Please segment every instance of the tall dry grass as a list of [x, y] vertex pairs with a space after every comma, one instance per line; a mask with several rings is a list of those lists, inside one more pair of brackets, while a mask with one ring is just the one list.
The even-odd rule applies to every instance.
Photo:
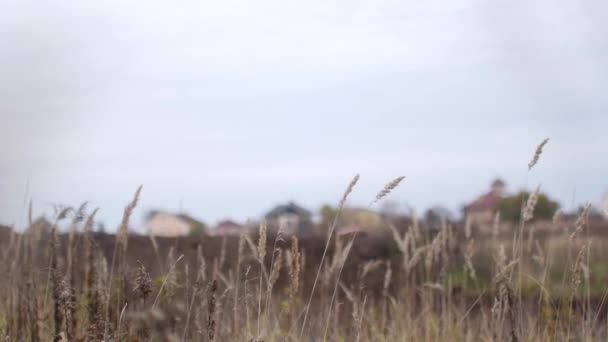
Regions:
[[[522, 218], [518, 226], [506, 235], [500, 231], [500, 217], [496, 215], [490, 236], [480, 236], [469, 219], [459, 228], [444, 219], [438, 232], [429, 231], [413, 218], [403, 231], [387, 220], [383, 242], [389, 252], [367, 260], [363, 252], [371, 241], [357, 232], [349, 236], [336, 236], [335, 230], [340, 221], [340, 214], [359, 179], [358, 175], [351, 180], [339, 202], [336, 216], [320, 240], [304, 236], [288, 236], [284, 231], [272, 232], [263, 221], [257, 229], [245, 230], [237, 239], [202, 237], [180, 241], [168, 241], [151, 236], [141, 239], [129, 235], [129, 222], [140, 196], [141, 186], [126, 207], [118, 233], [109, 243], [92, 231], [97, 210], [87, 213], [86, 204], [76, 208], [60, 208], [48, 232], [38, 228], [30, 216], [25, 231], [10, 230], [2, 241], [3, 277], [0, 281], [0, 329], [3, 341], [414, 341], [587, 341], [608, 339], [608, 317], [605, 312], [608, 289], [604, 286], [596, 296], [597, 266], [603, 247], [584, 234], [589, 224], [590, 205], [571, 225], [557, 214], [551, 225], [552, 236], [535, 227], [534, 213], [540, 187], [522, 205]], [[398, 177], [379, 190], [370, 203], [370, 207], [396, 190], [404, 177]], [[528, 169], [536, 166], [546, 144], [546, 140], [539, 145]], [[67, 234], [60, 234], [62, 225], [67, 225]]]

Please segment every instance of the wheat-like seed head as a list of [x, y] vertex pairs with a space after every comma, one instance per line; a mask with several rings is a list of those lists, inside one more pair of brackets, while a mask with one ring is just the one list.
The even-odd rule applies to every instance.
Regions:
[[73, 223], [78, 223], [82, 221], [86, 218], [86, 210], [88, 203], [87, 201], [86, 201], [82, 203], [74, 213]]
[[448, 229], [444, 228], [438, 232], [432, 241], [429, 247], [429, 250], [426, 256], [425, 262], [425, 266], [428, 273], [432, 268], [434, 260], [439, 260], [440, 253], [442, 252], [442, 246], [445, 246], [445, 242], [447, 241], [447, 235]]
[[135, 193], [132, 201], [125, 207], [121, 223], [119, 229], [118, 237], [118, 241], [122, 246], [123, 252], [126, 252], [127, 247], [128, 231], [129, 219], [139, 200], [140, 194], [143, 186], [141, 184], [137, 189]]
[[152, 285], [152, 281], [150, 276], [143, 264], [137, 259], [137, 271], [135, 277], [134, 284], [135, 282], [134, 291], [137, 292], [141, 296], [144, 302], [148, 296], [151, 292]]
[[548, 143], [549, 139], [550, 138], [546, 138], [537, 146], [536, 150], [532, 159], [528, 164], [528, 169], [531, 170], [537, 163], [543, 151], [544, 146]]
[[96, 208], [88, 215], [84, 225], [84, 230], [85, 232], [89, 232], [92, 231], [95, 219], [95, 217], [99, 209], [100, 208]]
[[106, 324], [102, 314], [101, 309], [100, 309], [90, 314], [93, 316], [89, 319], [91, 320], [91, 324], [87, 327], [86, 332], [86, 336], [88, 341], [102, 341], [107, 340], [107, 341], [111, 340], [110, 338], [106, 339], [104, 337], [104, 332]]
[[280, 249], [276, 249], [276, 253], [272, 267], [271, 272], [269, 279], [269, 287], [272, 288], [276, 282], [279, 276], [282, 264], [282, 250]]
[[61, 307], [65, 310], [71, 308], [75, 305], [74, 301], [74, 297], [73, 290], [70, 286], [66, 278], [64, 277], [59, 281], [57, 290], [58, 292], [58, 302]]
[[64, 219], [68, 216], [69, 213], [73, 211], [73, 208], [71, 207], [66, 207], [59, 205], [53, 206], [56, 213], [56, 220], [59, 221], [63, 220]]
[[588, 203], [583, 210], [575, 222], [575, 228], [571, 235], [570, 234], [570, 239], [573, 240], [581, 233], [584, 227], [588, 222], [588, 217], [591, 209], [591, 205], [592, 204]]
[[258, 254], [258, 258], [262, 263], [264, 259], [266, 254], [266, 250], [267, 230], [267, 226], [265, 221], [264, 221], [260, 224], [259, 231], [259, 236], [257, 250]]
[[398, 186], [405, 177], [401, 176], [396, 178], [388, 183], [387, 183], [383, 189], [379, 191], [374, 200], [371, 204], [372, 205], [376, 203], [386, 196], [393, 190]]
[[288, 254], [287, 252], [288, 270], [290, 278], [290, 297], [293, 302], [295, 297], [299, 291], [299, 278], [301, 266], [301, 256], [299, 250], [297, 237], [295, 235], [291, 237], [291, 249]]
[[351, 181], [345, 191], [342, 198], [339, 203], [339, 207], [342, 208], [343, 208], [346, 202], [347, 198], [352, 191], [355, 186], [358, 182], [360, 177], [359, 174], [356, 174]]
[[533, 218], [534, 210], [538, 201], [539, 196], [540, 192], [540, 184], [531, 195], [530, 193], [530, 195], [522, 212], [522, 216], [523, 222], [527, 222], [531, 220]]
[[207, 290], [207, 309], [208, 313], [207, 326], [207, 335], [209, 341], [213, 341], [215, 336], [216, 328], [216, 322], [215, 318], [216, 308], [216, 295], [218, 287], [217, 280], [213, 279], [208, 285]]

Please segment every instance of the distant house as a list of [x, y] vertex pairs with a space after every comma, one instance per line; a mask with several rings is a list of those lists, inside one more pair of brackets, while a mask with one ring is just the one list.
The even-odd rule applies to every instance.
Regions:
[[312, 218], [312, 213], [308, 210], [300, 206], [293, 202], [289, 202], [286, 204], [277, 206], [267, 213], [265, 217], [270, 229], [276, 230], [281, 229], [287, 234], [299, 233], [300, 234], [306, 234], [311, 232], [313, 227]]
[[147, 218], [145, 224], [146, 230], [156, 236], [173, 237], [187, 235], [194, 232], [199, 232], [204, 233], [206, 229], [204, 223], [185, 214], [175, 214], [163, 211], [152, 211]]
[[476, 226], [481, 230], [490, 229], [496, 212], [498, 203], [505, 196], [505, 184], [501, 179], [496, 179], [491, 184], [490, 190], [479, 197], [464, 207], [464, 212], [472, 224]]
[[225, 220], [220, 222], [210, 231], [210, 235], [219, 236], [239, 236], [245, 227], [242, 225], [230, 220]]

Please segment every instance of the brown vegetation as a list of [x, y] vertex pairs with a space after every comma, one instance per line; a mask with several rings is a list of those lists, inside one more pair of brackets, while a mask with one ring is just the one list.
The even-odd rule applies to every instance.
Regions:
[[[523, 212], [521, 223], [510, 232], [499, 231], [500, 217], [496, 217], [492, 235], [478, 235], [470, 224], [452, 225], [445, 220], [438, 231], [427, 229], [415, 221], [386, 222], [385, 230], [372, 234], [337, 236], [334, 231], [348, 197], [359, 180], [357, 175], [347, 187], [331, 224], [322, 235], [288, 236], [282, 231], [270, 231], [263, 222], [255, 231], [243, 231], [240, 237], [215, 237], [204, 235], [170, 238], [127, 234], [130, 216], [137, 203], [141, 187], [126, 208], [120, 228], [116, 235], [93, 233], [92, 228], [96, 210], [86, 215], [86, 205], [59, 210], [54, 221], [45, 226], [44, 221], [30, 221], [26, 230], [20, 233], [10, 228], [0, 231], [3, 277], [0, 281], [0, 331], [5, 341], [425, 341], [538, 341], [605, 340], [608, 336], [608, 322], [605, 313], [606, 282], [605, 239], [590, 239], [598, 228], [590, 225], [587, 208], [572, 225], [557, 218], [545, 228], [533, 221], [536, 199], [533, 193], [522, 206]], [[371, 202], [370, 207], [394, 190], [404, 178], [400, 177], [386, 185]], [[530, 168], [537, 162], [545, 142], [537, 151]], [[60, 224], [69, 227], [65, 234], [58, 234]]]

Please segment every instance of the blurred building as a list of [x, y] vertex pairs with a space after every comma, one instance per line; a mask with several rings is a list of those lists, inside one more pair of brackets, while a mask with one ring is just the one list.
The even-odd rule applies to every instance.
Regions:
[[481, 231], [488, 230], [490, 232], [499, 201], [504, 197], [506, 185], [501, 179], [496, 179], [491, 183], [489, 191], [483, 194], [473, 201], [464, 206], [464, 214], [469, 218], [470, 222], [474, 225]]
[[308, 210], [291, 201], [285, 204], [277, 206], [264, 215], [270, 229], [277, 231], [279, 228], [283, 230], [285, 234], [307, 234], [312, 232], [313, 225], [312, 218], [312, 213]]
[[186, 214], [175, 214], [163, 211], [152, 211], [148, 216], [145, 223], [145, 226], [148, 232], [156, 236], [171, 237], [187, 235], [195, 232], [206, 233], [206, 228], [204, 223]]
[[210, 231], [210, 235], [219, 236], [239, 236], [244, 228], [244, 226], [235, 222], [231, 220], [225, 220], [220, 222]]

